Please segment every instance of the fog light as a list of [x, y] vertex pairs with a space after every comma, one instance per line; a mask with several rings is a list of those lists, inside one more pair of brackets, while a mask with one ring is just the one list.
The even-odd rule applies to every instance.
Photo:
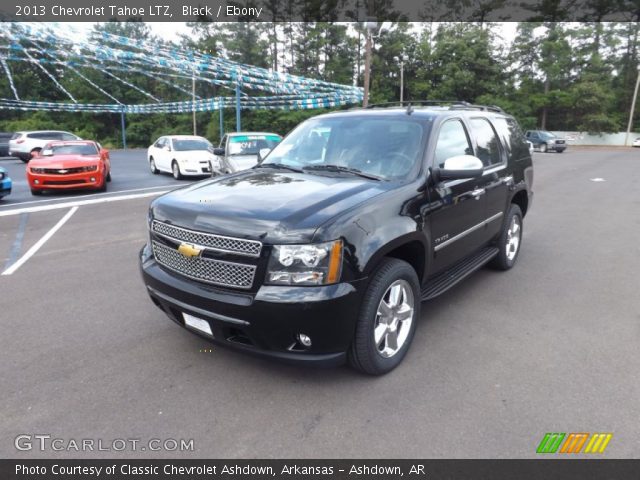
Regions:
[[34, 179], [34, 184], [39, 184], [40, 182], [40, 181], [36, 179], [35, 181]]
[[91, 177], [90, 180], [91, 182], [95, 182], [96, 181], [95, 177]]
[[298, 341], [305, 347], [310, 347], [312, 344], [310, 337], [304, 334], [300, 333], [297, 337], [298, 337]]

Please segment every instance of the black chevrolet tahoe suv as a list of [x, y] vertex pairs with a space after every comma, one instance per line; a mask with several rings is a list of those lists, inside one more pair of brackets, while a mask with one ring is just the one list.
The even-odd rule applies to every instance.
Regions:
[[369, 374], [385, 374], [401, 362], [411, 344], [420, 315], [421, 302], [437, 296], [486, 263], [505, 271], [515, 264], [521, 246], [523, 218], [531, 206], [533, 171], [528, 145], [515, 119], [495, 107], [443, 103], [438, 105], [358, 109], [317, 116], [299, 125], [253, 169], [218, 177], [167, 193], [152, 202], [148, 214], [149, 241], [140, 254], [141, 273], [152, 301], [176, 323], [210, 340], [268, 357], [316, 364], [337, 365], [347, 361], [354, 367]]

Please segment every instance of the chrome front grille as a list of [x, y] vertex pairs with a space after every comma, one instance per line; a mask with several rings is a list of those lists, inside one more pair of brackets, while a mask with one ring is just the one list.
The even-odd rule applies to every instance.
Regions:
[[262, 247], [262, 243], [255, 240], [248, 240], [195, 231], [175, 226], [154, 220], [152, 224], [153, 232], [177, 242], [186, 242], [203, 247], [218, 251], [250, 256], [255, 257], [259, 257]]
[[159, 264], [180, 274], [196, 280], [212, 284], [237, 288], [248, 289], [252, 286], [255, 274], [256, 266], [223, 261], [202, 257], [188, 257], [180, 253], [174, 248], [169, 247], [156, 241], [152, 241], [153, 254]]

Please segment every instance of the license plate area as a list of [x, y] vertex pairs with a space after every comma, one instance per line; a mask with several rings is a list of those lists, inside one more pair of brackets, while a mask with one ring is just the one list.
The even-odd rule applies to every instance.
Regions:
[[213, 333], [210, 325], [208, 321], [191, 315], [187, 313], [183, 313], [184, 322], [187, 327], [192, 329], [206, 334], [211, 337], [213, 337]]

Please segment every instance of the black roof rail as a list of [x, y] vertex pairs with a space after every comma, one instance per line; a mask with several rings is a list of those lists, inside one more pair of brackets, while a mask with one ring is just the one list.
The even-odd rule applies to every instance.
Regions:
[[472, 104], [464, 101], [440, 100], [408, 100], [406, 101], [399, 101], [387, 102], [375, 104], [371, 104], [364, 108], [368, 109], [384, 107], [399, 106], [401, 107], [406, 106], [410, 111], [412, 106], [449, 106], [449, 110], [460, 109], [488, 111], [499, 113], [505, 113], [503, 109], [494, 105], [482, 105]]

